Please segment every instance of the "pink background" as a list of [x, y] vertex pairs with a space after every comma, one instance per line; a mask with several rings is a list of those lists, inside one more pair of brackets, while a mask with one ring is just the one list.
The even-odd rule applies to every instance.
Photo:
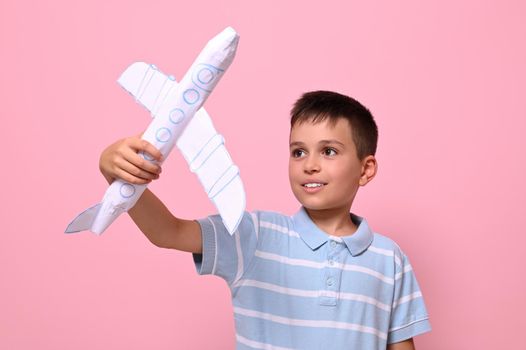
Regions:
[[[0, 349], [233, 349], [235, 340], [228, 288], [216, 277], [197, 277], [189, 254], [157, 248], [150, 244], [125, 214], [100, 238], [89, 233], [66, 235], [62, 232], [73, 217], [101, 199], [107, 185], [97, 169], [100, 150], [117, 139], [140, 132], [149, 123], [149, 116], [115, 82], [120, 74], [132, 61], [145, 60], [180, 78], [208, 39], [229, 24], [242, 34], [237, 59], [206, 105], [241, 170], [248, 197], [248, 209], [268, 209], [293, 214], [298, 206], [289, 188], [287, 173], [288, 109], [301, 92], [313, 89], [333, 89], [356, 97], [373, 111], [380, 128], [378, 177], [359, 192], [353, 211], [368, 218], [374, 229], [395, 239], [410, 257], [422, 287], [434, 330], [416, 339], [418, 349], [524, 349], [526, 294], [524, 247], [525, 177], [526, 5], [520, 1], [320, 1], [143, 1], [26, 1], [4, 0], [0, 2], [0, 99], [2, 163], [0, 177], [2, 185], [0, 251]], [[162, 179], [151, 186], [173, 212], [184, 218], [197, 218], [216, 212], [177, 151], [165, 163]]]

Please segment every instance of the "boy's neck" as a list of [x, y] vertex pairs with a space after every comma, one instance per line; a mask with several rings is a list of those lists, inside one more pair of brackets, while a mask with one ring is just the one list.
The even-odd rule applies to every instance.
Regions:
[[356, 224], [351, 220], [350, 213], [350, 208], [342, 208], [319, 210], [314, 210], [306, 208], [305, 209], [309, 216], [316, 226], [329, 235], [338, 236], [348, 236], [353, 234], [357, 229]]

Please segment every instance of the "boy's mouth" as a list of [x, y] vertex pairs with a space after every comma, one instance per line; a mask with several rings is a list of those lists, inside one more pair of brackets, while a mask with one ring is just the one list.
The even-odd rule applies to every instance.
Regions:
[[310, 188], [318, 188], [327, 185], [327, 183], [315, 182], [312, 182], [308, 183], [302, 184], [303, 187]]

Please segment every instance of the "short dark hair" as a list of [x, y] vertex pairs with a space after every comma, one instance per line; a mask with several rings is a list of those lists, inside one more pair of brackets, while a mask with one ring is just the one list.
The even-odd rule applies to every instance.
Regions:
[[327, 120], [334, 126], [339, 119], [346, 119], [350, 123], [352, 131], [352, 137], [357, 150], [357, 155], [360, 160], [364, 159], [367, 155], [375, 155], [377, 146], [378, 136], [378, 128], [370, 111], [359, 102], [351, 97], [330, 91], [311, 91], [303, 94], [295, 103], [291, 111], [291, 129], [295, 124], [309, 121], [315, 123]]

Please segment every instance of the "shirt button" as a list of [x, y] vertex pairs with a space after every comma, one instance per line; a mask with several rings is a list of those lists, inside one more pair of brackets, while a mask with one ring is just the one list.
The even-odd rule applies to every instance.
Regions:
[[334, 283], [334, 282], [333, 278], [328, 278], [326, 282], [328, 286], [332, 286]]
[[335, 241], [331, 241], [330, 245], [331, 245], [332, 248], [335, 248], [337, 244], [337, 242]]
[[334, 260], [330, 259], [328, 262], [330, 266], [334, 266], [335, 264]]

